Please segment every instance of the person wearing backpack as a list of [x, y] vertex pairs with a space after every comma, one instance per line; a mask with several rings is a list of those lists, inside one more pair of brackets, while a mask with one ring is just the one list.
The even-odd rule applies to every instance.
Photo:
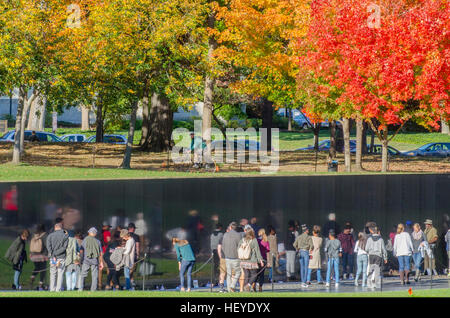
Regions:
[[10, 246], [5, 254], [5, 258], [12, 263], [14, 272], [14, 282], [11, 289], [17, 290], [21, 290], [20, 281], [20, 276], [22, 272], [24, 262], [27, 262], [26, 246], [26, 242], [30, 235], [29, 231], [26, 229], [21, 232], [21, 234], [14, 241]]
[[34, 265], [34, 269], [32, 272], [30, 286], [32, 288], [35, 279], [38, 275], [40, 276], [38, 290], [44, 290], [46, 286], [44, 286], [46, 275], [46, 269], [48, 258], [48, 252], [45, 245], [46, 238], [47, 234], [45, 230], [45, 226], [42, 224], [37, 225], [36, 231], [31, 240], [30, 245], [30, 259]]
[[81, 259], [83, 260], [82, 263], [81, 275], [79, 281], [79, 291], [83, 291], [84, 287], [84, 281], [87, 276], [89, 271], [91, 271], [91, 291], [96, 291], [98, 282], [98, 271], [103, 269], [102, 255], [103, 255], [100, 241], [96, 239], [97, 231], [95, 227], [91, 227], [88, 231], [88, 235], [83, 241], [80, 250]]
[[191, 246], [187, 240], [181, 240], [177, 238], [173, 238], [172, 241], [176, 251], [179, 268], [181, 291], [185, 291], [184, 284], [184, 274], [187, 273], [187, 292], [190, 292], [191, 288], [192, 278], [191, 274], [196, 260], [194, 254], [193, 250]]
[[69, 241], [66, 253], [65, 266], [66, 264], [66, 286], [68, 291], [71, 291], [78, 287], [77, 284], [79, 275], [81, 271], [80, 260], [80, 249], [79, 238], [81, 237], [81, 233], [77, 232], [74, 237], [69, 237]]
[[256, 281], [258, 273], [259, 265], [263, 268], [264, 264], [262, 256], [260, 250], [259, 245], [255, 237], [255, 233], [251, 227], [245, 229], [245, 235], [239, 243], [238, 254], [240, 261], [240, 266], [244, 273], [244, 291], [250, 291], [250, 287], [256, 292]]

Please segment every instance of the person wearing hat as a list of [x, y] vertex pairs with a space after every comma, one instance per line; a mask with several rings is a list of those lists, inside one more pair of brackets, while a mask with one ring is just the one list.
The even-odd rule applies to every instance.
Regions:
[[431, 258], [429, 255], [425, 254], [424, 263], [424, 267], [426, 270], [428, 275], [432, 276], [432, 273], [437, 276], [435, 260], [434, 253], [436, 245], [436, 243], [438, 239], [437, 229], [433, 226], [433, 223], [431, 219], [426, 219], [425, 223], [424, 221], [425, 227], [425, 232], [424, 230], [425, 237], [430, 247], [432, 253], [431, 254]]
[[133, 275], [135, 271], [137, 262], [139, 260], [140, 254], [140, 244], [141, 244], [139, 235], [135, 234], [136, 229], [136, 225], [133, 223], [129, 223], [128, 228], [129, 235], [132, 237], [135, 245], [135, 249], [133, 265], [130, 269], [130, 275], [131, 283], [134, 287], [135, 285]]
[[298, 237], [294, 243], [294, 247], [299, 253], [300, 270], [301, 282], [301, 286], [305, 288], [309, 286], [306, 284], [307, 280], [307, 276], [309, 264], [309, 253], [314, 247], [311, 237], [309, 234], [309, 230], [305, 223], [302, 226], [302, 234]]
[[84, 285], [84, 281], [87, 276], [89, 271], [91, 271], [91, 291], [96, 291], [98, 282], [98, 274], [103, 268], [103, 255], [102, 250], [101, 243], [96, 237], [97, 233], [97, 229], [95, 227], [91, 227], [88, 231], [88, 235], [83, 241], [80, 248], [80, 258], [82, 259], [82, 263], [81, 274], [79, 282], [79, 291], [83, 291]]

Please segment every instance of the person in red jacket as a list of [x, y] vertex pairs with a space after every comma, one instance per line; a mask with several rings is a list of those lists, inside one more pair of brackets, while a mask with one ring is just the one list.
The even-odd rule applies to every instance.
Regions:
[[2, 200], [2, 207], [4, 211], [5, 221], [5, 225], [8, 226], [12, 226], [17, 225], [18, 219], [18, 197], [17, 186], [13, 185], [14, 186], [11, 186], [9, 191], [3, 193]]
[[342, 257], [343, 275], [343, 279], [353, 279], [354, 252], [355, 242], [353, 236], [351, 232], [351, 225], [346, 225], [343, 232], [339, 234], [337, 238], [341, 242], [342, 248]]

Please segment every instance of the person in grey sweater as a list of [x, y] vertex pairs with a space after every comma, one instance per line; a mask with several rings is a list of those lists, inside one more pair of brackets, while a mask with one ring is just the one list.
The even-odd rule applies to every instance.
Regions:
[[[240, 261], [238, 257], [238, 251], [239, 243], [242, 238], [244, 233], [238, 233], [236, 230], [237, 226], [237, 222], [231, 222], [229, 226], [229, 231], [224, 234], [222, 242], [221, 250], [224, 255], [226, 263], [227, 279], [227, 288], [229, 292], [234, 292], [235, 287], [238, 280], [241, 274]], [[234, 271], [234, 276], [231, 275]]]
[[336, 237], [335, 231], [331, 228], [329, 231], [329, 238], [326, 242], [324, 250], [327, 256], [328, 261], [327, 262], [326, 286], [326, 287], [330, 287], [330, 282], [331, 272], [334, 268], [334, 276], [336, 280], [335, 287], [339, 287], [339, 259], [342, 255], [342, 250], [341, 243]]
[[47, 238], [46, 245], [50, 262], [50, 284], [49, 291], [61, 291], [63, 280], [63, 276], [65, 268], [66, 249], [68, 245], [69, 239], [68, 233], [62, 229], [62, 223], [57, 223], [54, 227], [54, 232], [50, 233]]
[[368, 282], [368, 287], [373, 289], [381, 287], [381, 271], [382, 265], [387, 263], [387, 253], [384, 241], [381, 236], [377, 227], [369, 228], [371, 234], [368, 238], [365, 249], [369, 256]]

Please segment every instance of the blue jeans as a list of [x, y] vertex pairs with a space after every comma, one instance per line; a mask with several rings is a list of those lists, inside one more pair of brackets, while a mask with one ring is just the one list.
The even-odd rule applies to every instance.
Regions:
[[365, 285], [366, 287], [367, 277], [368, 255], [364, 254], [360, 254], [362, 255], [357, 255], [357, 271], [355, 279], [355, 282], [357, 282], [361, 274], [362, 274], [362, 284], [363, 288]]
[[[343, 252], [342, 254], [342, 258], [343, 274], [351, 274], [353, 273], [354, 259], [354, 254], [351, 254]], [[348, 267], [348, 271], [347, 269]]]
[[192, 277], [191, 275], [193, 267], [195, 263], [195, 261], [186, 261], [182, 260], [181, 262], [180, 273], [180, 284], [183, 289], [184, 287], [184, 282], [185, 280], [184, 275], [187, 271], [187, 289], [190, 289], [192, 284]]
[[70, 291], [75, 289], [77, 286], [77, 271], [74, 271], [70, 272], [66, 271], [65, 276], [66, 274], [66, 290]]
[[410, 268], [410, 262], [411, 256], [398, 256], [399, 267], [399, 271], [403, 271], [408, 270], [409, 272]]
[[14, 284], [17, 289], [20, 286], [19, 281], [21, 273], [21, 271], [19, 271], [15, 270], [14, 273]]
[[420, 271], [422, 267], [422, 263], [423, 259], [421, 254], [419, 251], [418, 253], [414, 253], [412, 256], [414, 262], [415, 268], [418, 271]]
[[[319, 284], [322, 280], [321, 275], [321, 270], [319, 267], [317, 270], [317, 280]], [[311, 281], [311, 277], [312, 269], [308, 268], [307, 279], [308, 283], [309, 282]]]
[[328, 258], [327, 267], [326, 282], [329, 283], [330, 283], [330, 279], [331, 273], [332, 268], [334, 268], [334, 276], [336, 280], [336, 283], [339, 283], [339, 257], [335, 258]]
[[284, 258], [279, 258], [279, 264], [278, 268], [280, 272], [285, 272], [286, 270], [286, 259]]
[[299, 257], [300, 265], [300, 271], [301, 281], [302, 283], [306, 283], [307, 279], [308, 268], [309, 264], [309, 252], [305, 250], [300, 250], [300, 259]]
[[125, 266], [124, 269], [125, 284], [126, 286], [124, 287], [128, 290], [131, 289], [131, 285], [130, 272], [130, 268]]

